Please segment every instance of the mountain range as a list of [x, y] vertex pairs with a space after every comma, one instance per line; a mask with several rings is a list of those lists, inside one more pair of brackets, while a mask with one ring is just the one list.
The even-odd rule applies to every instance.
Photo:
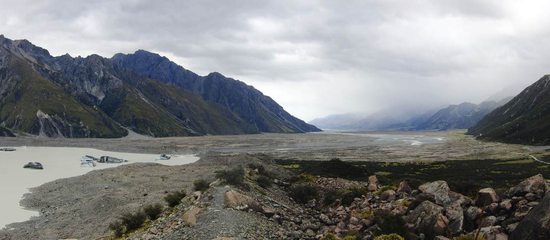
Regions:
[[105, 58], [98, 55], [91, 55], [87, 57], [72, 57], [68, 54], [56, 57], [50, 55], [48, 51], [34, 45], [26, 40], [11, 40], [0, 34], [0, 135], [13, 135], [13, 133], [25, 133], [50, 137], [122, 137], [127, 135], [129, 131], [156, 137], [205, 135], [210, 134], [245, 134], [267, 132], [289, 133], [319, 131], [315, 126], [306, 123], [288, 113], [273, 100], [256, 89], [240, 81], [228, 78], [219, 73], [212, 73], [206, 76], [200, 76], [157, 54], [141, 50], [131, 54], [117, 54], [111, 58]]
[[523, 91], [507, 103], [487, 115], [474, 126], [469, 129], [468, 133], [476, 136], [481, 139], [492, 140], [513, 143], [544, 145], [550, 144], [550, 75], [546, 75]]
[[387, 130], [401, 130], [405, 131], [426, 130], [466, 129], [474, 125], [488, 113], [507, 102], [511, 98], [507, 98], [499, 101], [486, 101], [479, 104], [475, 104], [466, 102], [456, 105], [450, 105], [444, 108], [422, 112], [398, 113], [395, 111], [386, 111], [380, 112], [364, 117], [352, 114], [332, 115], [327, 117], [313, 120], [310, 123], [324, 129], [345, 130], [360, 130], [364, 131]]

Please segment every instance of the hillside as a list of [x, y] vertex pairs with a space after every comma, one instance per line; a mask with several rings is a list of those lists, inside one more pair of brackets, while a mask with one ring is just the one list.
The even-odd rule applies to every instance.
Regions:
[[485, 117], [476, 125], [469, 129], [468, 133], [476, 136], [482, 139], [514, 143], [545, 145], [550, 144], [550, 76], [546, 75], [532, 85], [528, 87], [506, 104], [496, 109]]
[[487, 114], [502, 104], [499, 102], [491, 101], [487, 101], [477, 105], [467, 102], [456, 105], [451, 105], [440, 110], [415, 128], [421, 130], [437, 130], [460, 129], [466, 129], [473, 126]]
[[[167, 61], [170, 67], [177, 69], [164, 76], [160, 67], [158, 73], [147, 76], [130, 65], [121, 65], [119, 53], [113, 60], [96, 55], [74, 58], [69, 55], [54, 57], [46, 50], [36, 46], [25, 40], [10, 40], [0, 35], [0, 125], [15, 131], [51, 137], [122, 137], [128, 134], [126, 128], [141, 134], [157, 137], [229, 134], [245, 134], [265, 132], [283, 132], [287, 133], [317, 131], [318, 129], [292, 116], [275, 102], [257, 90], [238, 81], [224, 77], [220, 74], [210, 74], [204, 78], [186, 70], [182, 72], [189, 74], [183, 79], [179, 74], [183, 68], [153, 53], [145, 53]], [[155, 66], [163, 66], [157, 62], [146, 62]]]
[[254, 130], [261, 132], [305, 132], [320, 131], [316, 127], [294, 117], [285, 111], [282, 107], [269, 97], [263, 94], [255, 88], [235, 79], [228, 78], [219, 73], [212, 73], [206, 76], [200, 76], [176, 64], [168, 59], [157, 54], [151, 53], [140, 49], [133, 54], [117, 54], [112, 58], [114, 63], [118, 66], [129, 69], [145, 77], [158, 80], [164, 83], [178, 87], [191, 92], [200, 96], [207, 101], [213, 102], [226, 108], [233, 112], [248, 123], [253, 126]]

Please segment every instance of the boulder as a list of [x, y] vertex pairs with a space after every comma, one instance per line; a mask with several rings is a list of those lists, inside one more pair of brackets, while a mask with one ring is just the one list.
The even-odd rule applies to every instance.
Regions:
[[399, 184], [397, 191], [397, 193], [406, 193], [410, 194], [412, 191], [412, 189], [409, 184], [408, 181], [401, 181]]
[[413, 210], [409, 212], [409, 214], [405, 216], [405, 221], [420, 233], [426, 235], [427, 239], [431, 239], [438, 235], [445, 235], [445, 229], [448, 224], [448, 219], [442, 214], [443, 210], [443, 207], [429, 201], [424, 201]]
[[452, 234], [454, 235], [459, 233], [462, 232], [464, 223], [464, 211], [459, 202], [456, 202], [446, 207], [445, 208], [445, 214], [449, 221], [448, 226], [448, 231]]
[[247, 209], [253, 207], [260, 205], [255, 201], [255, 200], [250, 197], [240, 193], [234, 190], [230, 190], [224, 193], [224, 203], [226, 208], [231, 208], [239, 210]]
[[197, 215], [204, 209], [197, 207], [192, 207], [184, 213], [182, 218], [185, 223], [190, 226], [194, 226], [196, 225], [197, 217]]
[[517, 186], [513, 187], [508, 191], [508, 195], [513, 196], [520, 196], [524, 195], [528, 193], [533, 193], [538, 195], [541, 196], [546, 192], [547, 188], [546, 182], [541, 174], [540, 174], [533, 176], [523, 181], [519, 184]]
[[466, 231], [471, 231], [476, 228], [478, 218], [482, 215], [483, 211], [479, 208], [475, 206], [471, 206], [467, 208], [465, 212], [464, 211], [465, 217], [464, 226], [463, 226]]
[[492, 188], [483, 188], [478, 191], [476, 199], [475, 204], [480, 207], [486, 206], [492, 203], [494, 203], [498, 201], [498, 197], [496, 191]]
[[396, 192], [395, 191], [390, 189], [385, 191], [380, 194], [380, 200], [385, 201], [391, 201], [395, 200], [396, 196]]
[[489, 227], [485, 227], [480, 229], [480, 234], [485, 237], [483, 238], [486, 240], [508, 240], [509, 238], [504, 229], [500, 226], [491, 226]]
[[513, 207], [512, 202], [510, 199], [504, 199], [506, 200], [502, 200], [499, 204], [499, 207], [504, 210], [506, 211], [510, 211], [512, 208]]
[[368, 191], [377, 191], [378, 189], [378, 180], [376, 176], [377, 175], [372, 175], [368, 177], [368, 185], [367, 187]]
[[440, 205], [446, 205], [451, 203], [452, 201], [449, 195], [450, 189], [447, 183], [447, 182], [440, 180], [441, 181], [436, 181], [423, 184], [417, 188], [423, 193], [428, 194], [433, 196], [435, 200], [435, 204], [436, 203]]
[[511, 234], [510, 237], [511, 240], [525, 240], [546, 239], [550, 239], [550, 192], [545, 194], [545, 196], [540, 203], [531, 211], [527, 215], [517, 226]]

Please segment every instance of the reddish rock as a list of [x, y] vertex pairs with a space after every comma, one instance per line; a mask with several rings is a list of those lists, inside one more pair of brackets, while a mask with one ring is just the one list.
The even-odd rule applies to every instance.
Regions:
[[475, 204], [480, 207], [486, 206], [492, 203], [494, 203], [498, 201], [498, 197], [497, 194], [493, 188], [484, 188], [478, 191], [476, 199]]

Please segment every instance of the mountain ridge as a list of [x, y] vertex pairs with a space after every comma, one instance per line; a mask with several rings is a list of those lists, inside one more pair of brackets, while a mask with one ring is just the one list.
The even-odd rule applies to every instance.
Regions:
[[466, 129], [472, 126], [476, 123], [484, 116], [497, 107], [507, 102], [511, 98], [506, 98], [499, 101], [485, 101], [479, 104], [465, 102], [458, 104], [452, 104], [436, 110], [430, 110], [423, 112], [413, 112], [406, 114], [397, 114], [394, 112], [383, 112], [364, 117], [352, 114], [332, 115], [325, 118], [316, 119], [309, 122], [322, 128], [340, 130], [354, 130], [369, 131], [386, 130], [409, 131], [432, 130]]
[[[72, 57], [67, 54], [56, 57], [51, 56], [47, 50], [34, 45], [26, 40], [10, 40], [0, 34], [0, 126], [13, 131], [53, 137], [122, 137], [128, 134], [126, 128], [137, 133], [156, 137], [179, 136], [190, 136], [212, 134], [247, 134], [265, 132], [297, 132], [320, 131], [313, 126], [305, 124], [285, 111], [274, 101], [257, 90], [239, 81], [227, 78], [220, 74], [212, 77], [201, 77], [162, 57], [158, 64], [168, 61], [174, 69], [175, 73], [184, 72], [198, 78], [185, 79], [191, 84], [198, 79], [216, 78], [214, 84], [201, 86], [203, 92], [210, 92], [207, 88], [232, 83], [214, 96], [221, 99], [241, 89], [231, 87], [236, 81], [239, 88], [246, 86], [244, 94], [254, 93], [255, 98], [247, 99], [246, 103], [261, 106], [251, 110], [251, 114], [245, 116], [234, 109], [238, 107], [238, 101], [227, 102], [225, 105], [199, 94], [191, 88], [177, 87], [167, 79], [160, 80], [148, 77], [120, 64], [114, 58], [105, 58], [95, 54], [85, 57]], [[138, 50], [140, 54], [145, 54], [145, 50]], [[26, 109], [15, 113], [14, 109]], [[267, 102], [273, 105], [266, 105], [262, 102]], [[265, 123], [266, 128], [259, 124]]]
[[550, 75], [546, 75], [525, 89], [506, 104], [494, 110], [484, 118], [477, 124], [468, 130], [468, 134], [474, 135], [481, 139], [511, 143], [539, 145], [546, 145], [550, 143]]

